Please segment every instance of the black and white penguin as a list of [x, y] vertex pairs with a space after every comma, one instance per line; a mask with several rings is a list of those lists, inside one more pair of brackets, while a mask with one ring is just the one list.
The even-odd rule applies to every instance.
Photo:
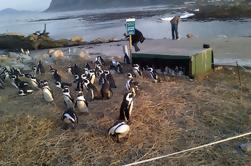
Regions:
[[130, 117], [132, 113], [133, 107], [133, 102], [134, 94], [131, 92], [127, 93], [124, 96], [120, 109], [120, 113], [119, 120], [122, 120], [128, 122], [126, 121], [130, 121]]
[[56, 70], [57, 69], [53, 68], [50, 64], [49, 68], [51, 69], [49, 69], [51, 74], [54, 74]]
[[97, 56], [99, 57], [96, 57], [95, 62], [96, 65], [103, 65], [101, 66], [105, 65], [105, 62], [101, 56]]
[[40, 60], [37, 66], [36, 70], [36, 74], [41, 74], [41, 75], [45, 73], [45, 69], [41, 61], [42, 60]]
[[61, 120], [62, 118], [62, 120], [65, 124], [66, 125], [71, 125], [72, 128], [75, 128], [78, 123], [78, 117], [76, 113], [75, 113], [73, 108], [70, 108], [66, 110], [63, 114]]
[[94, 85], [87, 79], [83, 79], [83, 83], [82, 81], [84, 88], [85, 86], [85, 89], [91, 93], [91, 100], [94, 100], [96, 96], [96, 95], [98, 92], [97, 88], [94, 86], [96, 85]]
[[116, 122], [113, 126], [108, 129], [108, 134], [114, 138], [116, 138], [116, 141], [119, 143], [123, 137], [124, 139], [125, 137], [129, 132], [130, 130], [130, 128], [128, 124], [125, 124], [127, 123], [123, 121], [121, 122]]
[[70, 92], [71, 91], [67, 88], [65, 88], [61, 91], [63, 91], [64, 102], [67, 108], [67, 109], [75, 107], [74, 106], [74, 100], [71, 95]]
[[78, 65], [76, 64], [73, 65], [75, 66], [69, 66], [68, 69], [68, 73], [73, 74], [71, 75], [76, 75], [80, 74], [80, 69]]
[[73, 85], [70, 83], [68, 83], [56, 81], [56, 83], [55, 83], [57, 88], [61, 88], [62, 89], [71, 87]]
[[102, 99], [110, 99], [111, 98], [113, 94], [109, 81], [107, 79], [103, 79], [102, 86], [100, 91]]
[[160, 82], [160, 79], [158, 75], [154, 69], [150, 67], [148, 68], [147, 69], [148, 73], [149, 71], [150, 76], [154, 83]]
[[49, 86], [48, 87], [48, 83], [45, 79], [45, 81], [42, 81], [42, 89], [43, 97], [46, 102], [50, 103], [54, 101], [53, 93]]
[[101, 76], [103, 72], [102, 67], [99, 63], [95, 68], [95, 74], [97, 77]]
[[11, 80], [11, 84], [16, 88], [19, 89], [23, 89], [23, 88], [28, 86], [29, 84], [29, 83], [25, 81], [21, 81], [16, 75], [12, 75], [10, 76]]
[[94, 84], [96, 79], [95, 71], [93, 70], [89, 70], [89, 79], [92, 84]]
[[140, 66], [137, 64], [133, 64], [133, 72], [136, 77], [141, 77], [142, 75], [142, 71], [140, 70]]
[[88, 104], [88, 103], [84, 96], [82, 91], [79, 91], [77, 98], [75, 102], [75, 110], [76, 108], [79, 112], [84, 113], [89, 113]]
[[109, 72], [111, 71], [105, 70], [104, 72], [105, 78], [109, 81], [111, 88], [117, 88], [116, 84], [115, 83], [114, 79], [111, 73]]
[[57, 81], [60, 82], [62, 81], [61, 77], [58, 73], [57, 70], [55, 70], [53, 76], [54, 79], [57, 83]]
[[136, 95], [136, 91], [140, 90], [138, 88], [139, 84], [136, 80], [135, 82], [131, 73], [128, 73], [128, 78], [129, 78], [126, 83], [126, 90], [127, 92], [131, 92], [135, 95]]
[[21, 96], [25, 96], [29, 95], [33, 93], [33, 90], [31, 89], [23, 88], [25, 89], [21, 89], [18, 91], [18, 95]]

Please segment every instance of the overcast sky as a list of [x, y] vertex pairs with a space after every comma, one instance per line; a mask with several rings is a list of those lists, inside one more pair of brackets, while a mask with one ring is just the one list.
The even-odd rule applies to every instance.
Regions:
[[7, 8], [12, 8], [20, 10], [25, 10], [40, 11], [44, 10], [48, 8], [51, 1], [52, 0], [0, 0], [0, 10]]

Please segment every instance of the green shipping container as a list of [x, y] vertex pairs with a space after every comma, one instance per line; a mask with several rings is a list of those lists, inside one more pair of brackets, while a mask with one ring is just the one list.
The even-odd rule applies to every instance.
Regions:
[[177, 67], [181, 67], [185, 70], [185, 75], [189, 76], [193, 78], [202, 75], [204, 75], [210, 71], [214, 68], [214, 59], [213, 50], [210, 48], [206, 49], [174, 49], [170, 51], [156, 53], [152, 52], [144, 52], [132, 53], [132, 63], [134, 64], [138, 64], [143, 67], [147, 66], [152, 67], [159, 69], [164, 69], [166, 66], [170, 68], [174, 69]]

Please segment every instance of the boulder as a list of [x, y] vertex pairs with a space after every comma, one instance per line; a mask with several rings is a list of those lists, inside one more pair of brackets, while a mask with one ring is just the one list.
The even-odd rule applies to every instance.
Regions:
[[71, 39], [72, 42], [80, 43], [84, 42], [84, 39], [80, 36], [73, 36]]
[[64, 52], [63, 51], [58, 49], [56, 50], [51, 49], [49, 50], [48, 51], [49, 56], [50, 56], [56, 59], [63, 59], [64, 57]]

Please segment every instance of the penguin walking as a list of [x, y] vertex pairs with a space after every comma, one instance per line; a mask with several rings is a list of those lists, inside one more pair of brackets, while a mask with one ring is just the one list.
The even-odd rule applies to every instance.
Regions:
[[131, 92], [127, 93], [124, 96], [120, 109], [120, 113], [119, 120], [122, 120], [127, 122], [130, 121], [130, 117], [132, 113], [133, 107], [134, 102], [133, 104], [133, 102], [134, 94]]
[[131, 92], [135, 95], [134, 96], [136, 95], [136, 91], [137, 91], [140, 89], [138, 88], [139, 84], [136, 80], [135, 82], [131, 73], [128, 73], [128, 78], [129, 78], [126, 83], [126, 87], [125, 85], [126, 89], [127, 92]]
[[43, 97], [46, 102], [50, 103], [54, 101], [53, 93], [49, 86], [48, 87], [48, 83], [45, 79], [45, 81], [42, 81], [42, 89]]
[[89, 79], [92, 84], [94, 84], [96, 79], [95, 71], [93, 70], [89, 70]]
[[110, 99], [111, 98], [113, 94], [109, 81], [107, 79], [103, 79], [103, 81], [102, 86], [100, 91], [102, 99]]
[[133, 64], [133, 72], [136, 77], [141, 77], [142, 75], [142, 71], [140, 70], [140, 66], [137, 64]]
[[67, 109], [74, 108], [74, 100], [71, 95], [70, 92], [71, 91], [67, 88], [65, 88], [61, 91], [63, 91], [64, 102], [67, 108]]
[[78, 117], [73, 108], [70, 108], [68, 109], [63, 113], [62, 118], [61, 118], [63, 122], [64, 122], [67, 127], [68, 127], [70, 124], [72, 128], [75, 128], [77, 126], [78, 122]]
[[127, 137], [125, 136], [129, 133], [130, 129], [130, 128], [128, 124], [125, 124], [127, 123], [123, 121], [121, 122], [116, 122], [113, 126], [108, 129], [108, 136], [109, 134], [112, 138], [116, 138], [116, 140], [119, 144], [121, 140], [121, 139]]
[[152, 68], [147, 68], [148, 73], [149, 71], [150, 76], [154, 83], [156, 83], [160, 82], [160, 79], [158, 75], [154, 69]]
[[74, 105], [75, 109], [77, 109], [79, 112], [84, 113], [89, 113], [88, 104], [88, 103], [84, 96], [82, 91], [81, 90], [78, 94], [77, 98], [75, 102], [75, 107]]
[[42, 60], [40, 60], [37, 66], [36, 71], [37, 76], [38, 74], [43, 75], [45, 73], [45, 69], [41, 61]]

